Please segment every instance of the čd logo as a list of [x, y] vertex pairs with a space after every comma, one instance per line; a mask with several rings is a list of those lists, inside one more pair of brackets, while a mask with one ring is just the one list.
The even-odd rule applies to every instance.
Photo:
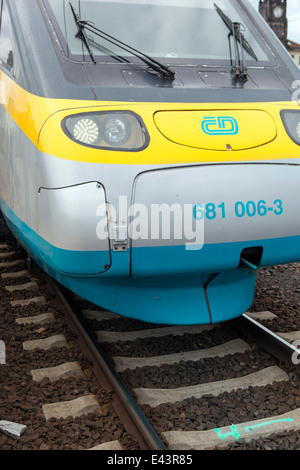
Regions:
[[234, 135], [239, 132], [239, 128], [236, 119], [227, 116], [225, 117], [204, 117], [201, 126], [203, 132], [209, 135]]

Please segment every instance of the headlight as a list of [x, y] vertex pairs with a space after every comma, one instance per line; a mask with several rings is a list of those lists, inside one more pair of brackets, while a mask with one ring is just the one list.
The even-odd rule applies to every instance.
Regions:
[[294, 110], [283, 110], [285, 111], [281, 111], [281, 117], [286, 130], [289, 136], [296, 144], [300, 145], [300, 111]]
[[67, 136], [78, 143], [89, 147], [110, 150], [134, 151], [138, 151], [147, 147], [150, 140], [149, 135], [141, 117], [132, 112], [122, 111], [108, 111], [104, 112], [82, 113], [66, 117], [62, 122], [62, 127]]
[[118, 147], [128, 142], [131, 136], [131, 126], [129, 122], [125, 116], [120, 117], [116, 116], [109, 116], [104, 119], [103, 124], [103, 128], [104, 138], [105, 142], [109, 145], [116, 146]]
[[98, 124], [95, 120], [88, 118], [83, 118], [74, 122], [73, 128], [73, 132], [74, 138], [82, 143], [93, 145], [99, 140], [100, 133], [100, 129]]

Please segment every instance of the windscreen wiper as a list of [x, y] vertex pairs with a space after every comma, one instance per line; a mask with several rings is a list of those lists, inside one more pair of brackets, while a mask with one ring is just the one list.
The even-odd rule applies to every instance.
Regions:
[[109, 49], [98, 43], [93, 39], [88, 37], [85, 31], [84, 27], [80, 26], [80, 24], [78, 24], [80, 21], [79, 15], [77, 15], [72, 4], [70, 2], [70, 6], [74, 17], [74, 19], [78, 27], [78, 31], [75, 37], [77, 37], [81, 39], [84, 43], [86, 47], [93, 62], [96, 63], [96, 61], [92, 52], [91, 46], [92, 46], [97, 49], [112, 57], [120, 62], [124, 62], [129, 63], [129, 60], [125, 59], [125, 58], [118, 55]]
[[81, 20], [79, 16], [75, 11], [73, 5], [69, 2], [76, 23], [78, 28], [78, 34], [75, 36], [81, 38], [88, 50], [90, 56], [94, 63], [96, 63], [95, 59], [90, 46], [90, 42], [86, 33], [86, 29], [87, 30], [95, 34], [105, 40], [137, 57], [141, 60], [153, 70], [158, 73], [159, 76], [164, 79], [175, 80], [175, 72], [165, 65], [159, 62], [147, 55], [128, 45], [117, 39], [105, 32], [96, 27], [89, 21]]
[[78, 28], [78, 32], [76, 35], [76, 37], [80, 38], [83, 42], [86, 47], [91, 58], [94, 63], [96, 63], [93, 53], [90, 46], [90, 42], [87, 35], [86, 34], [84, 26], [82, 25], [81, 24], [79, 15], [76, 13], [74, 8], [72, 4], [70, 2], [70, 6], [76, 23]]
[[[248, 42], [245, 38], [241, 31], [241, 23], [237, 22], [233, 22], [214, 2], [214, 5], [218, 13], [230, 31], [230, 35], [234, 36], [233, 37], [235, 54], [234, 79], [239, 80], [248, 80], [248, 75], [245, 57], [244, 56], [244, 49], [258, 62], [258, 58], [252, 48]], [[240, 54], [238, 45], [240, 45], [241, 54]]]

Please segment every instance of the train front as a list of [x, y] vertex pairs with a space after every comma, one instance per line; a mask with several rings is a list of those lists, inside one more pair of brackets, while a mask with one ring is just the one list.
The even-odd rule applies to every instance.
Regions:
[[246, 312], [253, 300], [257, 267], [300, 260], [300, 200], [299, 196], [300, 112], [297, 100], [297, 88], [300, 72], [286, 51], [256, 12], [245, 1], [223, 0], [144, 0], [78, 1], [45, 0], [49, 29], [70, 95], [53, 103], [56, 107], [41, 129], [38, 147], [43, 156], [39, 159], [38, 230], [41, 258], [47, 270], [70, 289], [97, 304], [126, 316], [157, 323], [174, 324], [203, 324], [225, 321]]

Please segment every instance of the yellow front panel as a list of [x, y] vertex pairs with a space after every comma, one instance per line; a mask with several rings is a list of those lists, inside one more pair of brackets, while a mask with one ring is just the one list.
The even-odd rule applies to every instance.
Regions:
[[[23, 89], [6, 75], [0, 71], [0, 102], [16, 123], [33, 143], [42, 151], [58, 158], [95, 163], [153, 165], [170, 165], [209, 162], [231, 162], [300, 158], [300, 147], [292, 141], [286, 132], [280, 116], [280, 110], [285, 109], [300, 110], [296, 102], [254, 103], [236, 103], [230, 107], [228, 103], [209, 104], [165, 103], [103, 102], [65, 99], [52, 99], [36, 96]], [[61, 126], [62, 120], [67, 116], [78, 113], [111, 110], [132, 111], [142, 117], [150, 136], [150, 144], [146, 149], [136, 152], [128, 152], [92, 149], [76, 143], [67, 137]], [[202, 147], [199, 138], [201, 127], [201, 122], [195, 124], [193, 119], [180, 119], [180, 125], [177, 117], [181, 111], [187, 112], [186, 117], [196, 115], [202, 107], [205, 117], [236, 117], [241, 134], [228, 136], [207, 135], [206, 147]], [[165, 115], [163, 125], [169, 134], [167, 139], [158, 129], [156, 123], [159, 115]], [[206, 129], [215, 129], [212, 124]]]
[[277, 131], [275, 123], [272, 117], [266, 112], [259, 110], [236, 110], [231, 108], [224, 110], [219, 109], [192, 111], [171, 111], [159, 112], [155, 114], [155, 123], [162, 134], [170, 140], [179, 144], [203, 149], [218, 150], [226, 150], [230, 148], [233, 150], [242, 150], [260, 146], [273, 140], [276, 136]]

